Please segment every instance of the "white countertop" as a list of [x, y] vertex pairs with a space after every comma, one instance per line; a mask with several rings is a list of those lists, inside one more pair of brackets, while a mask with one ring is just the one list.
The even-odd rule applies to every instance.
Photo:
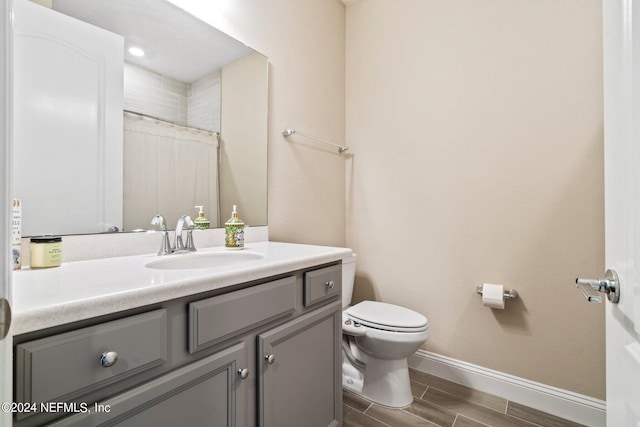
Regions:
[[[152, 254], [63, 263], [60, 267], [44, 269], [22, 269], [13, 273], [12, 334], [17, 335], [37, 330], [195, 294], [334, 261], [350, 256], [353, 251], [345, 248], [270, 242], [259, 242], [246, 245], [244, 251], [259, 253], [263, 258], [236, 266], [208, 268], [189, 270], [158, 270], [145, 267], [147, 263], [161, 259], [156, 254]], [[223, 247], [200, 249], [197, 253], [225, 252]], [[165, 258], [182, 256], [186, 255], [170, 255]]]

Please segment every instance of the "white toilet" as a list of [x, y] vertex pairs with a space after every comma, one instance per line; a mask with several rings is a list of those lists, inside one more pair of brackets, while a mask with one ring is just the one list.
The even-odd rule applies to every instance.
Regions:
[[365, 301], [349, 307], [353, 291], [357, 254], [342, 260], [342, 293], [343, 311], [342, 318], [343, 344], [343, 387], [372, 401], [390, 407], [405, 407], [413, 401], [408, 372], [407, 357], [417, 351], [429, 337], [428, 322], [424, 316], [406, 308], [381, 302]]

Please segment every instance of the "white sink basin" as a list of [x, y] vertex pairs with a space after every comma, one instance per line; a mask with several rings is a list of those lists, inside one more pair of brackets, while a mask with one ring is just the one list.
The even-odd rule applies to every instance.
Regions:
[[178, 255], [171, 255], [164, 258], [147, 263], [145, 267], [153, 269], [172, 270], [185, 270], [214, 268], [234, 266], [262, 259], [265, 256], [259, 253], [239, 251], [231, 252], [197, 253]]

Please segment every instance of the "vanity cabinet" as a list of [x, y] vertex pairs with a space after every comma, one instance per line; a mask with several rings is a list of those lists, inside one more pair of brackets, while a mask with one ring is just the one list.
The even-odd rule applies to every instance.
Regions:
[[[230, 289], [207, 292], [108, 316], [15, 337], [15, 401], [25, 403], [58, 402], [69, 406], [57, 410], [15, 414], [14, 427], [47, 426], [165, 426], [188, 425], [224, 427], [324, 427], [341, 425], [341, 340], [340, 317], [341, 264], [331, 264], [292, 272], [288, 274], [236, 285]], [[101, 356], [111, 352], [118, 353], [115, 362], [109, 366], [113, 357], [101, 362]], [[313, 285], [313, 299], [306, 296]]]

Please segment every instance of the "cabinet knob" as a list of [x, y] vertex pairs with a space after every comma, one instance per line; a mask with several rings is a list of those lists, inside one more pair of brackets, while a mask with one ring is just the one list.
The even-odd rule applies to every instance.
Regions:
[[330, 280], [325, 283], [325, 284], [329, 289], [333, 289], [335, 286], [335, 282], [332, 280]]
[[242, 380], [248, 378], [249, 374], [249, 369], [245, 368], [244, 369], [240, 369], [238, 370], [238, 374]]
[[100, 362], [103, 367], [109, 367], [114, 365], [117, 361], [119, 356], [117, 352], [113, 351], [107, 351], [109, 352], [105, 352], [101, 355]]
[[265, 359], [268, 364], [273, 364], [275, 361], [275, 355], [273, 354], [268, 354], [270, 355], [265, 355]]

